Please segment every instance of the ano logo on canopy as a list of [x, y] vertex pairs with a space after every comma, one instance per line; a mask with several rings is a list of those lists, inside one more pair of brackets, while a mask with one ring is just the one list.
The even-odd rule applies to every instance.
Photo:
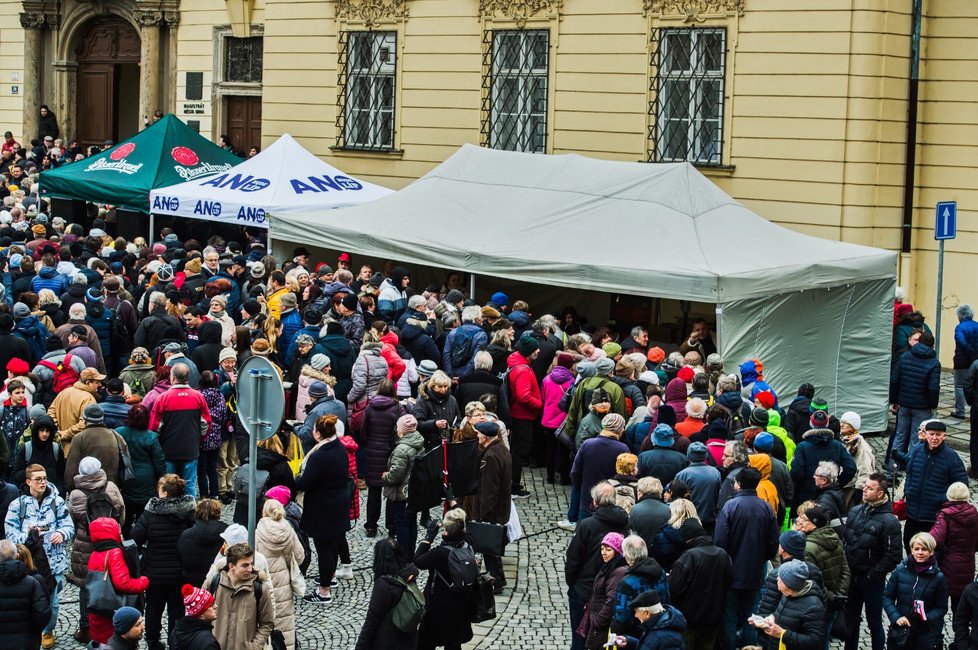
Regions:
[[202, 186], [212, 186], [216, 188], [227, 189], [244, 192], [255, 192], [267, 188], [271, 183], [269, 179], [256, 177], [252, 175], [237, 173], [239, 174], [220, 174], [199, 184]]
[[305, 192], [313, 192], [315, 193], [333, 191], [358, 191], [363, 189], [363, 185], [358, 181], [347, 176], [341, 175], [330, 176], [325, 174], [318, 176], [311, 176], [307, 177], [308, 183], [299, 179], [291, 179], [290, 183], [295, 194], [300, 195]]

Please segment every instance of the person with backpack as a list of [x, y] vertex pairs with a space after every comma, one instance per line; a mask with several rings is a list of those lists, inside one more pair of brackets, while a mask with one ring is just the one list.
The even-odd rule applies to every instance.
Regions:
[[476, 352], [486, 348], [489, 341], [488, 336], [482, 326], [482, 312], [480, 307], [473, 305], [462, 309], [461, 319], [462, 325], [452, 330], [446, 335], [442, 358], [442, 367], [449, 376], [460, 379], [470, 374], [474, 369], [474, 357]]
[[151, 362], [149, 351], [142, 347], [138, 347], [133, 349], [129, 356], [129, 363], [119, 373], [119, 378], [130, 387], [132, 395], [142, 398], [152, 389], [156, 379], [156, 370]]
[[60, 338], [52, 335], [46, 341], [46, 353], [38, 362], [31, 372], [38, 380], [34, 398], [34, 402], [49, 407], [60, 392], [75, 383], [86, 366], [82, 359], [66, 352]]
[[415, 650], [418, 646], [418, 628], [425, 611], [425, 604], [423, 596], [416, 586], [418, 568], [407, 560], [406, 554], [394, 538], [387, 537], [377, 542], [374, 547], [373, 568], [374, 581], [368, 608], [354, 650]]
[[138, 325], [138, 318], [133, 304], [120, 296], [120, 292], [123, 288], [119, 279], [115, 277], [109, 276], [104, 281], [102, 286], [104, 297], [102, 303], [106, 311], [112, 315], [110, 336], [111, 358], [107, 360], [111, 372], [116, 373], [125, 366], [133, 346], [133, 335]]
[[[97, 517], [89, 520], [85, 525], [89, 532], [93, 549], [87, 561], [86, 572], [106, 572], [116, 595], [124, 595], [128, 604], [136, 604], [149, 586], [149, 578], [139, 575], [135, 555], [128, 555], [123, 549], [121, 531], [118, 519], [114, 517]], [[114, 612], [108, 612], [88, 610], [86, 619], [84, 610], [80, 622], [82, 635], [76, 632], [74, 638], [78, 641], [83, 642], [80, 637], [90, 636], [92, 643], [108, 643], [114, 632]], [[87, 589], [84, 584], [79, 591], [80, 608], [85, 606]]]
[[[447, 650], [460, 650], [461, 646], [473, 638], [472, 621], [475, 605], [475, 582], [479, 573], [472, 548], [466, 540], [466, 512], [459, 507], [448, 511], [441, 521], [435, 519], [428, 525], [425, 539], [420, 542], [413, 560], [419, 570], [429, 570], [429, 576], [424, 590], [425, 602], [425, 613], [419, 629], [418, 650], [432, 650], [441, 645]], [[432, 545], [441, 529], [441, 545]]]
[[67, 543], [74, 537], [75, 527], [68, 512], [66, 503], [55, 487], [47, 482], [47, 475], [43, 466], [34, 464], [26, 467], [26, 483], [21, 496], [11, 503], [5, 515], [4, 527], [6, 538], [16, 544], [26, 544], [33, 530], [39, 534], [43, 545], [44, 555], [48, 560], [51, 574], [54, 578], [54, 588], [50, 591], [51, 603], [51, 618], [44, 627], [41, 637], [42, 647], [46, 649], [53, 648], [56, 642], [54, 631], [57, 625], [59, 609], [59, 596], [64, 584], [64, 573], [68, 568]]
[[29, 307], [22, 302], [18, 302], [14, 306], [12, 311], [15, 321], [14, 334], [21, 337], [27, 342], [30, 354], [23, 359], [35, 364], [45, 355], [45, 344], [50, 332], [41, 322], [38, 317], [32, 314]]
[[70, 376], [75, 370], [73, 362], [68, 359], [66, 354], [65, 360], [59, 364], [53, 379], [56, 396], [47, 413], [52, 417], [58, 428], [57, 434], [67, 456], [70, 451], [73, 438], [87, 426], [83, 416], [84, 409], [97, 403], [97, 392], [101, 382], [107, 377], [94, 368], [86, 367], [77, 376], [78, 380], [64, 388], [60, 388], [66, 381], [70, 381]]
[[218, 615], [215, 622], [214, 634], [223, 649], [262, 649], [274, 630], [274, 605], [271, 587], [260, 579], [254, 566], [255, 552], [247, 543], [239, 543], [228, 547], [224, 567], [209, 582], [206, 589], [214, 595]]
[[151, 581], [146, 594], [146, 634], [149, 650], [164, 650], [165, 646], [162, 642], [162, 616], [165, 608], [168, 615], [168, 630], [172, 630], [176, 620], [184, 615], [181, 588], [183, 581], [183, 571], [177, 546], [181, 534], [193, 524], [195, 504], [194, 498], [186, 493], [186, 481], [175, 474], [166, 474], [157, 483], [157, 497], [151, 498], [132, 529], [132, 536], [141, 551], [141, 570]]
[[[71, 573], [68, 580], [79, 587], [79, 628], [72, 637], [81, 644], [89, 641], [89, 621], [87, 605], [87, 593], [84, 587], [90, 559], [93, 553], [95, 540], [91, 540], [90, 523], [99, 518], [109, 518], [121, 524], [125, 518], [125, 510], [123, 497], [116, 484], [108, 480], [99, 460], [88, 455], [79, 462], [78, 473], [74, 481], [75, 487], [68, 496], [68, 510], [75, 526], [76, 535], [71, 550]], [[110, 635], [97, 636], [95, 640], [104, 642]]]
[[285, 510], [281, 503], [274, 499], [267, 499], [262, 509], [262, 515], [257, 524], [255, 532], [255, 546], [257, 551], [265, 555], [268, 563], [275, 604], [274, 629], [283, 635], [286, 649], [294, 650], [296, 646], [296, 622], [295, 596], [302, 596], [305, 590], [305, 580], [293, 580], [293, 576], [304, 560], [304, 550], [295, 532], [285, 518]]
[[12, 482], [17, 485], [22, 485], [25, 481], [25, 468], [32, 464], [41, 464], [47, 472], [49, 482], [57, 487], [59, 491], [63, 491], [63, 479], [65, 467], [65, 457], [60, 444], [54, 441], [56, 430], [54, 422], [46, 413], [34, 418], [30, 425], [30, 434], [26, 439], [22, 439], [16, 450], [11, 477]]

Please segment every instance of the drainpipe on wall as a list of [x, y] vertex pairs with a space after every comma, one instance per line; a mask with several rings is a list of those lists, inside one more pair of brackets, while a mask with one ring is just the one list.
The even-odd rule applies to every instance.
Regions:
[[[901, 257], [909, 258], [912, 242], [916, 158], [918, 109], [920, 45], [923, 0], [913, 0], [913, 9], [911, 35], [910, 69], [908, 83], [908, 108], [905, 165], [902, 230], [901, 237]], [[906, 275], [901, 273], [903, 283], [907, 281]]]

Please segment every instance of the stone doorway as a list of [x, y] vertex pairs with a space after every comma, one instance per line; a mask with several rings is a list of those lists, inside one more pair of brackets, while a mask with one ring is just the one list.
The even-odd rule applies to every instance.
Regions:
[[141, 43], [139, 33], [128, 21], [118, 17], [108, 17], [92, 20], [82, 31], [74, 51], [77, 64], [76, 125], [76, 136], [80, 144], [86, 147], [94, 145], [101, 147], [107, 139], [116, 143], [137, 134], [143, 122], [139, 114], [140, 98], [140, 69]]

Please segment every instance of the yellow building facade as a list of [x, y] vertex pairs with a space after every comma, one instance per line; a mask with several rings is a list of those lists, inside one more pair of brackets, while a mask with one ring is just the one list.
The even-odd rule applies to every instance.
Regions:
[[[80, 47], [92, 25], [113, 17], [128, 21], [140, 38], [139, 78], [117, 71], [121, 94], [138, 98], [138, 111], [114, 109], [126, 125], [156, 109], [174, 112], [212, 138], [233, 132], [237, 148], [269, 143], [285, 132], [339, 168], [377, 183], [399, 189], [440, 163], [463, 143], [557, 154], [573, 152], [600, 158], [649, 162], [689, 159], [728, 193], [770, 220], [804, 233], [902, 251], [898, 280], [933, 325], [936, 309], [935, 203], [958, 201], [958, 237], [946, 245], [942, 359], [949, 364], [955, 306], [978, 300], [971, 279], [978, 233], [978, 7], [974, 0], [922, 0], [913, 173], [906, 173], [914, 0], [372, 0], [28, 0], [0, 4], [0, 118], [14, 132], [34, 129], [33, 106], [46, 102], [63, 118], [69, 134], [79, 124]], [[646, 237], [653, 252], [656, 233], [627, 233]]]

